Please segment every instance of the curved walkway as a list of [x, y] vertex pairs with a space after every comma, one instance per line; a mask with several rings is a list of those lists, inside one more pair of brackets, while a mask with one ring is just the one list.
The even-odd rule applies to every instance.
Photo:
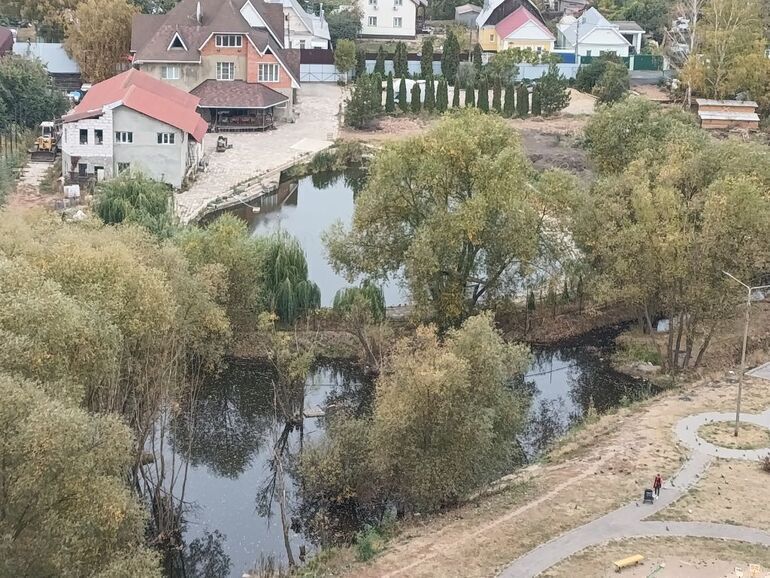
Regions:
[[[666, 536], [722, 538], [770, 546], [770, 533], [753, 528], [733, 525], [695, 522], [669, 522], [645, 521], [645, 519], [665, 508], [683, 496], [698, 480], [708, 467], [714, 457], [733, 459], [755, 460], [768, 455], [770, 448], [761, 450], [732, 450], [715, 446], [696, 436], [700, 426], [715, 421], [728, 421], [735, 418], [733, 413], [704, 413], [681, 419], [674, 428], [680, 441], [693, 451], [677, 474], [663, 486], [660, 497], [652, 506], [635, 501], [589, 523], [574, 529], [530, 551], [513, 562], [500, 573], [500, 578], [528, 578], [536, 576], [561, 561], [589, 547], [601, 544], [613, 539]], [[743, 421], [770, 428], [770, 409], [761, 414], [746, 414], [741, 417]]]

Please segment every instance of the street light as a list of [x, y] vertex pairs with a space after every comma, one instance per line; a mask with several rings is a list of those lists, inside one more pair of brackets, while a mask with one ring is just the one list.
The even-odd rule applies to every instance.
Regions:
[[745, 315], [745, 321], [742, 350], [740, 373], [739, 374], [736, 414], [734, 437], [738, 436], [740, 414], [742, 386], [745, 369], [745, 360], [749, 327], [751, 298], [753, 291], [770, 288], [770, 285], [756, 286], [752, 287], [744, 283], [726, 271], [723, 271], [724, 274], [744, 287], [747, 291], [747, 295]]

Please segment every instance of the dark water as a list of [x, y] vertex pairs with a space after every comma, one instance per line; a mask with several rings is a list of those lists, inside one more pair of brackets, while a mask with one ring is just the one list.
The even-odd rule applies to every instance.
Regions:
[[[342, 276], [337, 274], [328, 263], [324, 246], [321, 240], [322, 233], [327, 230], [338, 220], [347, 225], [352, 221], [355, 196], [364, 179], [360, 170], [349, 170], [342, 173], [332, 173], [309, 176], [297, 181], [282, 182], [278, 189], [272, 193], [250, 202], [249, 206], [241, 205], [225, 211], [246, 220], [253, 235], [266, 235], [279, 230], [285, 231], [298, 238], [306, 253], [309, 278], [317, 284], [321, 291], [321, 302], [323, 306], [331, 306], [336, 291], [349, 284]], [[387, 306], [399, 305], [406, 302], [406, 298], [395, 281], [383, 286]], [[207, 221], [217, 217], [221, 212], [207, 216]], [[260, 207], [256, 213], [252, 207]]]

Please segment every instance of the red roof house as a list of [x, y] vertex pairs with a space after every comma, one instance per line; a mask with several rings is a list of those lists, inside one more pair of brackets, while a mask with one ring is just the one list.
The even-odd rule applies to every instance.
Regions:
[[497, 50], [503, 50], [516, 47], [524, 49], [528, 48], [538, 52], [554, 50], [555, 35], [543, 24], [541, 20], [522, 5], [497, 23], [494, 27], [498, 44]]

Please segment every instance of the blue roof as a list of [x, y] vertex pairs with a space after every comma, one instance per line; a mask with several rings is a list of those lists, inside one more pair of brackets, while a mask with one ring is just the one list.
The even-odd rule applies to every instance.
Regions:
[[66, 52], [62, 43], [42, 43], [16, 42], [13, 47], [13, 53], [26, 58], [37, 58], [43, 63], [51, 74], [79, 74], [80, 70], [78, 65]]

